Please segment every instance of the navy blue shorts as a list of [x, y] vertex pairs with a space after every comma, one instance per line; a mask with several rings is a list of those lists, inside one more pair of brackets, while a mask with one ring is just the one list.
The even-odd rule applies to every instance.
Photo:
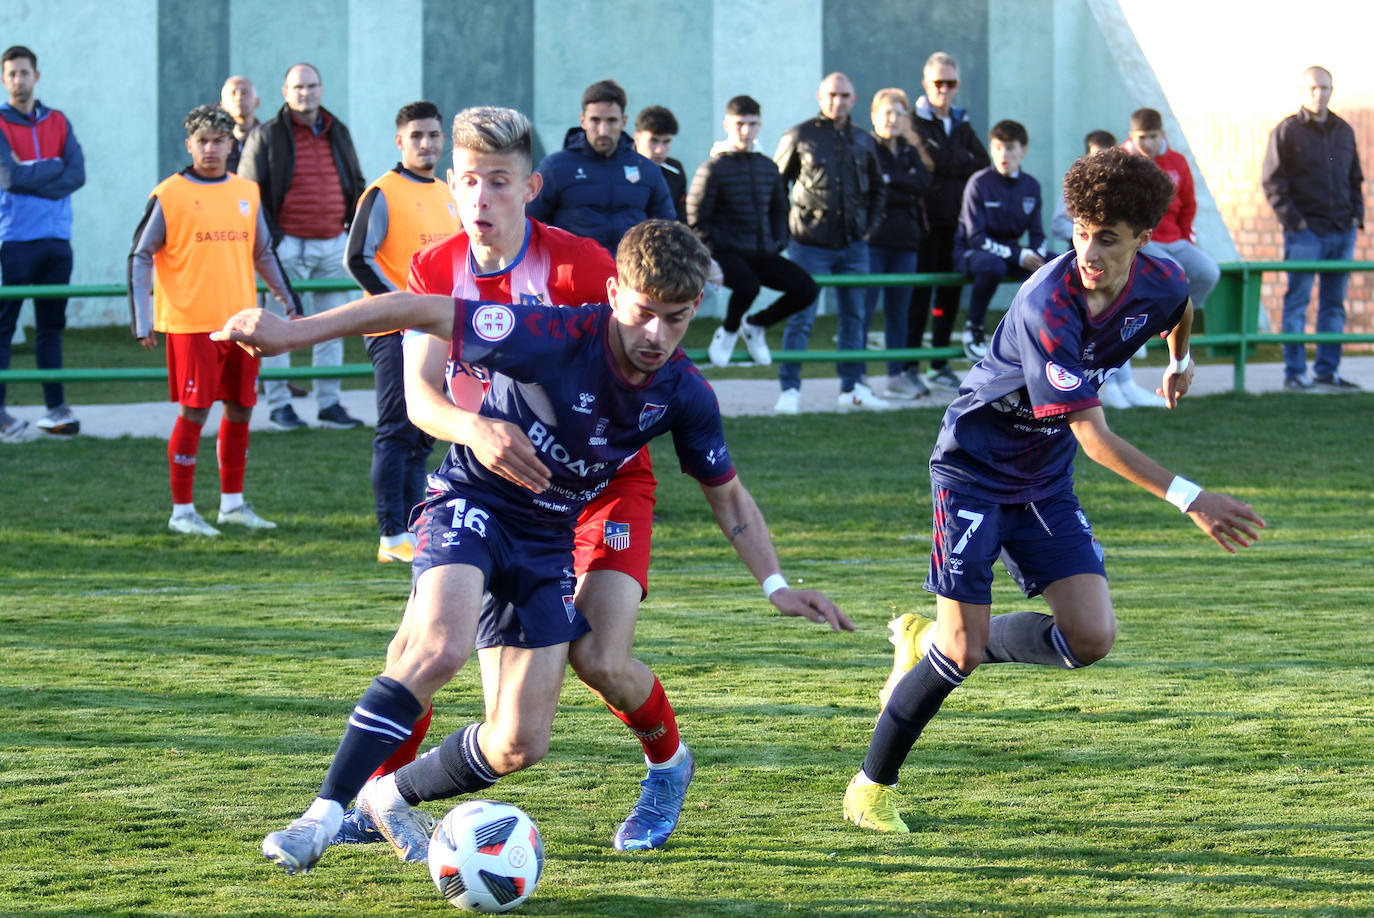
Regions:
[[990, 604], [994, 562], [1000, 556], [1006, 569], [1028, 598], [1039, 595], [1050, 583], [1076, 574], [1093, 573], [1105, 576], [1102, 549], [1093, 534], [1090, 523], [1071, 491], [1028, 504], [999, 504], [932, 485], [934, 521], [930, 570], [923, 588], [938, 595], [966, 603]]
[[522, 526], [498, 520], [483, 507], [450, 491], [430, 498], [421, 508], [411, 530], [416, 534], [415, 558], [411, 568], [413, 581], [430, 568], [453, 564], [466, 564], [479, 568], [484, 574], [486, 591], [477, 631], [476, 648], [507, 646], [534, 648], [570, 642], [590, 631], [590, 624], [574, 606], [573, 530]]

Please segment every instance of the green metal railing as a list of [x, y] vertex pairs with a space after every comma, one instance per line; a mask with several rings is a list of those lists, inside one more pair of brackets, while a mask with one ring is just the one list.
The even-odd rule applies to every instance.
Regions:
[[[1320, 273], [1374, 271], [1374, 262], [1342, 261], [1269, 262], [1232, 262], [1220, 265], [1222, 279], [1206, 303], [1206, 332], [1192, 336], [1193, 346], [1208, 348], [1211, 354], [1231, 357], [1234, 367], [1233, 384], [1236, 391], [1244, 391], [1247, 361], [1257, 343], [1351, 343], [1374, 344], [1374, 333], [1324, 333], [1302, 334], [1260, 333], [1259, 328], [1262, 273], [1296, 271]], [[165, 366], [137, 368], [79, 368], [56, 370], [0, 369], [0, 383], [15, 382], [145, 381], [166, 379]], [[776, 362], [812, 362], [910, 360], [961, 357], [961, 346], [937, 348], [913, 348], [886, 350], [841, 350], [773, 351]], [[824, 287], [909, 286], [926, 287], [965, 285], [971, 281], [959, 272], [872, 275], [815, 275], [816, 282]], [[127, 297], [127, 287], [122, 284], [92, 284], [88, 285], [32, 285], [0, 287], [0, 300], [36, 297]], [[371, 364], [350, 364], [324, 369], [309, 367], [263, 368], [260, 375], [266, 379], [298, 379], [372, 376]], [[301, 292], [359, 290], [350, 279], [293, 280], [292, 287]], [[686, 351], [695, 362], [706, 359], [705, 350]], [[1151, 347], [1163, 347], [1162, 341], [1154, 341]]]

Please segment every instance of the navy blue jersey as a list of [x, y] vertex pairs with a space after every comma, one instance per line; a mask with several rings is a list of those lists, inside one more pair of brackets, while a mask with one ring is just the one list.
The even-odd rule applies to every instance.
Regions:
[[[966, 184], [955, 237], [955, 261], [966, 251], [985, 251], [1005, 260], [1019, 262], [1021, 248], [1029, 248], [1044, 258], [1046, 253], [1041, 210], [1042, 198], [1039, 182], [1023, 171], [1012, 177], [1003, 176], [993, 167], [987, 167], [973, 174]], [[1028, 235], [1029, 246], [1021, 246], [1020, 241], [1023, 234]]]
[[1067, 423], [1068, 413], [1100, 405], [1096, 391], [1105, 378], [1128, 360], [1149, 337], [1169, 331], [1180, 321], [1189, 293], [1183, 270], [1172, 260], [1137, 254], [1125, 287], [1113, 305], [1095, 318], [1089, 314], [1073, 250], [1046, 264], [1022, 285], [991, 339], [988, 355], [972, 367], [944, 416], [931, 463], [931, 479], [941, 486], [1001, 503], [1028, 502], [1071, 489], [1076, 441]]
[[638, 385], [625, 380], [614, 361], [608, 338], [611, 309], [606, 304], [574, 308], [456, 300], [449, 373], [468, 373], [490, 382], [479, 414], [511, 422], [526, 434], [551, 474], [551, 486], [538, 495], [482, 467], [467, 447], [454, 445], [429, 481], [432, 489], [445, 490], [456, 485], [497, 512], [528, 520], [571, 526], [584, 506], [604, 489], [614, 472], [655, 436], [671, 432], [683, 470], [708, 487], [725, 483], [736, 475], [726, 448], [716, 395], [695, 367], [678, 348], [662, 368]]

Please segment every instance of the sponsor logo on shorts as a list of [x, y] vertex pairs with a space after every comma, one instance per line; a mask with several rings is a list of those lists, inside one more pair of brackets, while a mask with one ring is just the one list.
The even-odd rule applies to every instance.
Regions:
[[1061, 391], [1068, 392], [1078, 388], [1081, 384], [1081, 378], [1054, 362], [1047, 362], [1046, 367], [1046, 376], [1049, 383], [1055, 388]]
[[443, 534], [440, 547], [446, 549], [455, 547], [461, 543], [461, 532], [458, 530], [448, 530]]
[[951, 557], [946, 561], [946, 569], [951, 576], [961, 576], [963, 572], [963, 558]]
[[706, 455], [706, 460], [709, 465], [724, 464], [728, 459], [728, 452], [726, 446], [723, 445], [718, 448], [709, 450]]
[[629, 548], [631, 543], [630, 524], [626, 523], [618, 523], [608, 520], [604, 524], [603, 541], [611, 550], [621, 551]]
[[563, 603], [568, 622], [573, 622], [576, 616], [577, 612], [574, 601], [573, 595], [569, 594], [564, 594], [562, 598]]
[[666, 411], [666, 405], [647, 403], [643, 406], [638, 422], [640, 431], [647, 430], [660, 420]]
[[509, 335], [515, 326], [515, 317], [513, 312], [508, 306], [501, 304], [484, 304], [473, 313], [472, 326], [476, 334], [484, 340], [491, 342], [501, 341]]

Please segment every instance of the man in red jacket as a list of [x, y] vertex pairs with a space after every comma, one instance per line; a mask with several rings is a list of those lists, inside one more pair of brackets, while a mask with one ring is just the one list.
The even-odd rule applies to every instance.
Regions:
[[1189, 294], [1195, 309], [1202, 310], [1208, 295], [1218, 283], [1220, 274], [1217, 263], [1193, 242], [1193, 221], [1197, 209], [1193, 178], [1186, 157], [1169, 148], [1161, 114], [1152, 108], [1141, 108], [1131, 114], [1129, 140], [1123, 145], [1127, 150], [1150, 158], [1171, 180], [1175, 187], [1175, 194], [1164, 216], [1154, 229], [1151, 242], [1142, 250], [1148, 254], [1161, 255], [1171, 258], [1184, 269], [1189, 285]]

